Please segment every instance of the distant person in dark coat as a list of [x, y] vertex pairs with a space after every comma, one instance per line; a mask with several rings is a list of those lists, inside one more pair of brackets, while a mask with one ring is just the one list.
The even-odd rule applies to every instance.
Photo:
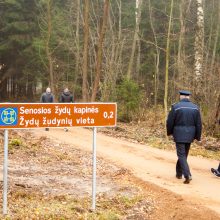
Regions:
[[53, 103], [54, 101], [54, 97], [52, 93], [50, 88], [49, 87], [45, 90], [47, 91], [45, 92], [41, 95], [40, 102], [45, 103]]
[[180, 102], [172, 105], [172, 109], [169, 113], [167, 120], [167, 135], [173, 135], [176, 146], [177, 154], [178, 158], [176, 166], [176, 178], [181, 179], [183, 174], [185, 179], [184, 183], [187, 184], [192, 180], [192, 176], [187, 161], [188, 154], [189, 152], [190, 146], [194, 139], [200, 141], [201, 137], [202, 125], [200, 111], [197, 105], [193, 104], [190, 100], [191, 93], [188, 91], [183, 90], [179, 91], [180, 97]]
[[[65, 88], [60, 96], [59, 101], [61, 103], [73, 103], [74, 101], [73, 95], [71, 94], [68, 88]], [[63, 128], [65, 129], [63, 130], [67, 132], [69, 130], [67, 128]]]
[[70, 92], [68, 88], [65, 88], [60, 96], [59, 101], [59, 102], [64, 103], [73, 103], [74, 101], [73, 96]]
[[220, 162], [219, 165], [217, 169], [211, 168], [211, 171], [215, 176], [220, 177]]
[[[45, 92], [41, 95], [40, 102], [43, 103], [53, 103], [54, 101], [54, 97], [52, 93], [50, 88], [49, 87], [45, 90], [47, 91]], [[45, 128], [46, 131], [49, 131], [49, 128]]]

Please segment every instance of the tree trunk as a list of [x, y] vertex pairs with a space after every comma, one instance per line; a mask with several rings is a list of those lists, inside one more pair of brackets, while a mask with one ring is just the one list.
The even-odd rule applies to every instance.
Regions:
[[196, 0], [197, 6], [197, 25], [195, 39], [195, 88], [196, 94], [197, 96], [201, 88], [201, 84], [203, 73], [203, 60], [204, 42], [204, 17], [203, 4], [203, 0]]
[[92, 93], [91, 101], [94, 102], [96, 98], [97, 93], [100, 79], [101, 71], [102, 62], [103, 46], [104, 38], [106, 30], [107, 20], [108, 20], [109, 6], [109, 0], [105, 0], [104, 7], [103, 17], [101, 22], [100, 23], [99, 39], [97, 53], [96, 69], [96, 73], [93, 90]]
[[216, 51], [219, 37], [220, 23], [220, 4], [218, 0], [218, 19], [216, 31], [215, 36], [214, 43], [213, 54], [212, 52], [211, 66], [209, 70], [210, 73], [212, 73], [213, 69], [216, 56]]
[[130, 79], [131, 77], [131, 75], [133, 67], [134, 57], [136, 48], [136, 44], [139, 38], [139, 28], [141, 17], [141, 12], [142, 0], [136, 0], [136, 23], [135, 27], [134, 36], [133, 40], [131, 53], [128, 67], [127, 74], [127, 78]]
[[87, 79], [88, 71], [88, 54], [89, 36], [89, 8], [90, 0], [85, 0], [84, 3], [84, 42], [83, 59], [83, 77], [82, 88], [82, 92], [83, 102], [86, 102], [88, 99]]
[[157, 104], [158, 95], [159, 79], [159, 70], [160, 56], [160, 52], [159, 49], [155, 55], [155, 67], [154, 82], [154, 106], [156, 110]]
[[49, 82], [52, 92], [55, 92], [54, 78], [53, 67], [52, 58], [52, 54], [50, 50], [50, 44], [52, 29], [51, 11], [51, 8], [52, 0], [48, 0], [47, 3], [47, 35], [45, 48], [46, 50], [46, 54], [48, 61], [48, 66], [50, 79]]
[[218, 0], [218, 11], [217, 26], [215, 29], [216, 29], [214, 32], [214, 44], [212, 52], [211, 63], [208, 70], [204, 73], [206, 73], [206, 87], [207, 87], [205, 91], [205, 96], [208, 104], [210, 107], [213, 100], [213, 90], [214, 80], [213, 74], [215, 71], [215, 67], [216, 55], [218, 44], [219, 37], [220, 25], [220, 4]]
[[121, 0], [120, 0], [118, 1], [117, 1], [119, 12], [119, 18], [118, 23], [119, 21], [118, 30], [118, 40], [120, 41], [122, 33], [121, 32], [121, 25], [122, 27], [121, 23], [121, 19], [122, 21], [121, 16], [122, 18], [121, 14], [123, 14], [121, 12], [122, 8], [121, 3], [122, 5]]
[[141, 44], [139, 36], [138, 35], [137, 44], [137, 58], [136, 73], [136, 79], [139, 80], [140, 71], [141, 61]]
[[206, 54], [204, 56], [205, 60], [204, 58], [204, 72], [207, 72], [210, 66], [209, 65], [210, 59], [209, 61], [212, 42], [213, 32], [215, 28], [214, 25], [215, 15], [214, 11], [215, 5], [213, 1], [212, 11], [209, 15], [210, 19], [211, 20], [209, 24], [210, 28], [208, 39], [206, 43]]
[[178, 75], [179, 81], [180, 81], [182, 86], [184, 86], [185, 82], [185, 72], [184, 63], [185, 57], [184, 48], [184, 44], [185, 26], [185, 22], [184, 9], [186, 9], [185, 4], [185, 0], [181, 0], [181, 2], [179, 6], [180, 14], [179, 19], [180, 17], [180, 29], [178, 45], [177, 65]]
[[154, 82], [154, 106], [156, 110], [157, 102], [157, 97], [158, 89], [159, 79], [158, 81], [159, 75], [159, 71], [160, 55], [160, 51], [159, 51], [157, 38], [154, 27], [152, 17], [152, 13], [151, 0], [149, 0], [149, 9], [150, 23], [154, 38], [155, 48], [156, 53], [155, 56], [155, 65]]
[[[80, 0], [77, 0], [77, 7], [76, 24], [76, 34], [75, 32], [76, 36], [76, 61], [75, 68], [74, 85], [78, 84], [77, 83], [78, 77], [79, 77], [80, 69], [79, 70], [80, 62], [80, 37], [79, 33], [80, 23]], [[73, 2], [73, 7], [75, 7], [74, 4]]]
[[215, 120], [216, 124], [220, 125], [220, 94], [219, 94], [217, 102], [216, 109]]
[[164, 99], [164, 105], [165, 121], [165, 127], [166, 125], [167, 112], [168, 100], [168, 88], [169, 72], [169, 59], [170, 53], [169, 55], [170, 47], [170, 38], [171, 26], [173, 10], [173, 0], [171, 0], [170, 11], [169, 21], [168, 28], [167, 38], [166, 51], [166, 61], [165, 78], [165, 82]]
[[27, 95], [28, 100], [33, 100], [33, 81], [31, 80], [30, 79], [27, 83], [27, 90], [26, 93], [27, 91], [26, 97]]

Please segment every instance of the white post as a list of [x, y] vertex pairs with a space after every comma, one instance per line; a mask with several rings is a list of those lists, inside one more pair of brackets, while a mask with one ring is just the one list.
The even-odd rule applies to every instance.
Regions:
[[96, 137], [97, 129], [95, 126], [93, 129], [93, 172], [92, 176], [93, 174], [92, 179], [92, 210], [95, 210], [96, 206]]
[[7, 191], [8, 185], [7, 181], [8, 169], [8, 131], [6, 128], [4, 131], [4, 156], [3, 173], [3, 215], [6, 215], [7, 213]]

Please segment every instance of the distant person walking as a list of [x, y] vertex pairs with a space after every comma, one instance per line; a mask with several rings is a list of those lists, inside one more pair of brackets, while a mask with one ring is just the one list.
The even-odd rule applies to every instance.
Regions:
[[61, 94], [59, 100], [60, 103], [73, 103], [74, 101], [73, 96], [70, 92], [68, 88], [65, 88]]
[[45, 92], [41, 95], [40, 102], [43, 103], [53, 103], [54, 101], [54, 97], [52, 93], [50, 88], [49, 87], [45, 90], [47, 91]]
[[[54, 95], [52, 93], [50, 88], [49, 87], [45, 90], [47, 91], [45, 92], [41, 95], [40, 102], [43, 103], [53, 103], [54, 101]], [[46, 131], [49, 131], [49, 128], [45, 128]]]
[[[59, 98], [59, 102], [62, 103], [73, 103], [74, 101], [73, 95], [71, 94], [68, 88], [65, 88], [61, 94]], [[63, 128], [65, 129], [63, 130], [67, 132], [68, 130], [67, 128]]]
[[220, 177], [220, 162], [219, 165], [217, 169], [211, 168], [211, 171], [215, 176]]
[[167, 120], [167, 135], [173, 135], [176, 144], [176, 148], [178, 159], [176, 165], [176, 178], [181, 179], [183, 174], [185, 179], [184, 183], [187, 184], [192, 180], [192, 177], [189, 166], [187, 162], [188, 153], [189, 153], [190, 146], [194, 139], [200, 141], [201, 137], [202, 126], [201, 119], [200, 111], [197, 105], [193, 104], [190, 100], [191, 93], [188, 91], [183, 90], [179, 91], [180, 97], [180, 101], [177, 103], [172, 105], [172, 109], [169, 113]]

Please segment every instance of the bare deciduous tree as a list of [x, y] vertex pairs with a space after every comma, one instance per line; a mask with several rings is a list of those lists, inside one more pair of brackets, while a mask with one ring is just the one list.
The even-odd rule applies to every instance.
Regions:
[[171, 0], [170, 9], [169, 20], [167, 36], [166, 53], [166, 63], [165, 76], [165, 80], [164, 97], [164, 106], [165, 120], [166, 122], [167, 114], [167, 107], [168, 103], [167, 105], [168, 95], [168, 87], [169, 71], [169, 65], [170, 49], [170, 39], [171, 27], [173, 11], [173, 0]]
[[83, 67], [82, 74], [83, 72], [82, 81], [82, 93], [83, 101], [86, 102], [88, 98], [87, 80], [88, 70], [88, 54], [89, 36], [89, 5], [90, 0], [85, 0], [84, 3], [84, 41], [83, 58]]
[[142, 0], [136, 0], [136, 10], [135, 17], [136, 21], [135, 26], [134, 34], [132, 46], [130, 58], [128, 66], [127, 74], [127, 78], [129, 79], [131, 78], [131, 74], [133, 69], [134, 58], [135, 54], [136, 46], [137, 41], [139, 41], [139, 27], [141, 19], [141, 12], [142, 4]]
[[109, 10], [109, 0], [105, 0], [104, 5], [104, 10], [102, 19], [100, 23], [99, 39], [98, 44], [97, 54], [96, 67], [96, 72], [94, 84], [92, 94], [91, 101], [95, 101], [98, 89], [100, 79], [102, 63], [103, 45], [103, 43], [105, 35], [107, 22], [108, 18]]
[[154, 104], [155, 110], [157, 105], [158, 88], [159, 80], [158, 81], [159, 75], [159, 71], [160, 55], [160, 49], [158, 47], [158, 42], [157, 37], [155, 31], [153, 20], [152, 13], [151, 0], [149, 0], [149, 9], [150, 25], [153, 33], [155, 48], [155, 63], [154, 80]]
[[203, 0], [196, 0], [197, 6], [197, 24], [195, 36], [195, 76], [197, 91], [200, 87], [201, 89], [201, 82], [203, 70], [203, 60], [204, 42], [204, 15], [203, 4]]
[[53, 92], [55, 92], [54, 77], [53, 68], [52, 55], [52, 51], [50, 49], [50, 43], [52, 31], [52, 23], [51, 12], [51, 8], [52, 0], [47, 0], [47, 36], [45, 44], [46, 54], [48, 61], [48, 65], [50, 80], [50, 86]]

